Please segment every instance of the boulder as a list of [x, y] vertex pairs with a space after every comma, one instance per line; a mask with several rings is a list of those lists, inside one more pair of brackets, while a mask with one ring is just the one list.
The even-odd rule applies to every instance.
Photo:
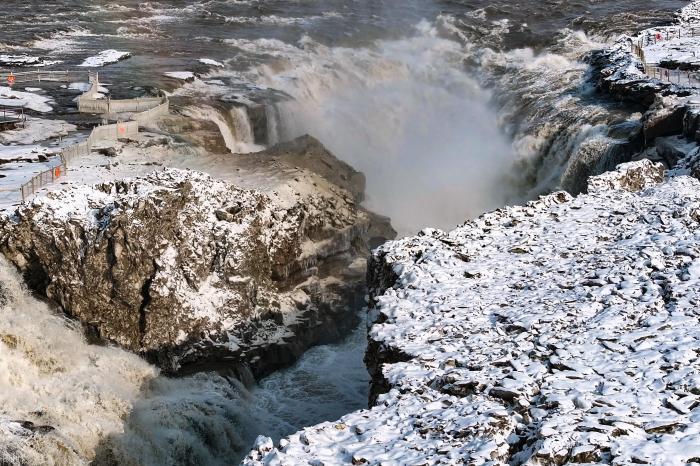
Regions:
[[661, 164], [644, 159], [639, 161], [631, 162], [619, 165], [615, 171], [608, 172], [596, 177], [589, 179], [588, 186], [588, 192], [593, 193], [616, 190], [622, 190], [632, 192], [637, 192], [649, 187], [657, 185], [664, 181], [665, 167]]
[[366, 184], [365, 176], [343, 161], [339, 160], [332, 154], [316, 139], [308, 135], [305, 135], [288, 142], [278, 144], [264, 151], [245, 155], [246, 157], [258, 159], [270, 159], [283, 162], [291, 166], [305, 169], [317, 174], [339, 187], [353, 194], [357, 203], [363, 201]]
[[337, 195], [315, 193], [282, 202], [258, 191], [242, 189], [198, 172], [169, 169], [140, 178], [91, 186], [80, 186], [57, 192], [20, 207], [13, 215], [0, 220], [0, 251], [22, 271], [31, 287], [59, 303], [66, 313], [80, 320], [95, 339], [116, 344], [143, 355], [169, 372], [192, 371], [205, 365], [247, 366], [256, 377], [293, 361], [307, 346], [336, 337], [355, 323], [356, 307], [361, 305], [369, 216], [352, 202], [349, 194], [337, 188]]
[[656, 138], [666, 136], [683, 134], [684, 128], [684, 119], [686, 112], [685, 104], [674, 99], [658, 99], [654, 108], [647, 113], [644, 118], [644, 137], [647, 143], [653, 142]]
[[656, 139], [655, 145], [657, 154], [662, 158], [668, 167], [675, 167], [679, 160], [684, 158], [698, 146], [694, 141], [690, 141], [683, 136], [671, 136]]

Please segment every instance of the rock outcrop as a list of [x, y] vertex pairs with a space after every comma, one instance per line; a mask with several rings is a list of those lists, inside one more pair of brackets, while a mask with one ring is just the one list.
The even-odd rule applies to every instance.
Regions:
[[331, 185], [322, 193], [317, 190], [290, 200], [252, 190], [241, 189], [197, 172], [168, 169], [137, 179], [69, 188], [20, 207], [13, 215], [0, 221], [0, 249], [23, 273], [31, 287], [59, 303], [68, 314], [79, 319], [96, 339], [112, 342], [143, 355], [169, 372], [187, 372], [203, 368], [236, 367], [259, 376], [291, 362], [311, 344], [329, 341], [354, 325], [355, 310], [361, 305], [369, 218], [349, 192]]
[[313, 427], [282, 440], [277, 448], [261, 438], [243, 464], [443, 464], [447, 463], [560, 465], [565, 463], [648, 464], [686, 464], [700, 459], [700, 322], [696, 305], [700, 296], [700, 251], [697, 246], [700, 221], [700, 181], [683, 175], [661, 181], [660, 166], [646, 161], [625, 165], [616, 173], [592, 179], [589, 193], [574, 198], [560, 191], [522, 207], [509, 207], [485, 215], [449, 233], [430, 229], [417, 236], [386, 244], [374, 253], [369, 269], [372, 310], [367, 360], [379, 362], [373, 374], [374, 407]]

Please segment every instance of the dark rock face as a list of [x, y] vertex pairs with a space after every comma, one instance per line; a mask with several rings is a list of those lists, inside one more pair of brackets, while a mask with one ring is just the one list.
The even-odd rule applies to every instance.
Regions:
[[688, 155], [686, 151], [689, 144], [688, 140], [681, 136], [669, 136], [671, 137], [658, 138], [655, 143], [657, 153], [668, 167], [675, 167], [679, 161]]
[[369, 218], [342, 189], [321, 192], [282, 202], [255, 191], [240, 189], [197, 172], [168, 170], [130, 181], [69, 189], [20, 208], [12, 217], [0, 220], [0, 250], [24, 273], [31, 287], [59, 303], [68, 314], [79, 319], [97, 339], [114, 343], [146, 356], [168, 372], [195, 371], [200, 367], [236, 367], [259, 376], [291, 362], [310, 345], [329, 340], [352, 325], [355, 307], [362, 296]]
[[[382, 369], [384, 364], [388, 364], [409, 361], [411, 357], [398, 349], [389, 347], [369, 337], [364, 361], [371, 377], [369, 396], [369, 405], [374, 407], [380, 394], [387, 393], [391, 388], [389, 382], [384, 376]], [[376, 299], [383, 295], [386, 291], [394, 286], [398, 277], [385, 258], [386, 253], [380, 248], [369, 259], [367, 270], [367, 281], [369, 288], [370, 321], [374, 324], [381, 324], [384, 317], [376, 312]]]
[[644, 120], [644, 135], [645, 139], [648, 143], [653, 141], [657, 138], [683, 133], [684, 118], [686, 113], [686, 109], [685, 105], [680, 103], [667, 106], [661, 105], [647, 114]]
[[683, 122], [683, 135], [692, 140], [700, 143], [700, 109], [696, 103], [689, 103]]

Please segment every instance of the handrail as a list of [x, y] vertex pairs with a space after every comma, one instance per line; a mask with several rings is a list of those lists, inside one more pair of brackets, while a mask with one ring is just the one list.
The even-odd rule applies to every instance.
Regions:
[[60, 151], [61, 163], [36, 175], [20, 187], [23, 202], [40, 188], [53, 182], [68, 170], [70, 162], [81, 155], [89, 155], [94, 145], [99, 142], [110, 141], [115, 141], [120, 138], [137, 135], [141, 126], [169, 112], [169, 99], [165, 96], [154, 98], [143, 98], [119, 100], [103, 99], [96, 99], [99, 88], [99, 75], [90, 73], [89, 78], [90, 87], [78, 99], [78, 110], [83, 113], [100, 113], [110, 116], [117, 113], [134, 112], [129, 121], [118, 121], [114, 124], [99, 125], [93, 128], [86, 141], [66, 147]]
[[24, 113], [24, 109], [22, 107], [18, 108], [13, 107], [9, 107], [2, 105], [4, 106], [0, 106], [0, 117], [2, 118], [1, 123], [21, 123], [23, 127], [26, 123], [26, 117]]
[[[677, 70], [660, 67], [658, 63], [647, 63], [644, 46], [653, 44], [649, 38], [650, 35], [654, 37], [654, 45], [659, 41], [657, 34], [661, 34], [658, 30], [656, 34], [648, 33], [640, 38], [636, 43], [632, 40], [630, 41], [631, 53], [637, 56], [644, 68], [644, 73], [650, 78], [677, 84], [682, 84], [686, 81], [688, 85], [696, 84], [700, 84], [700, 80], [692, 78], [691, 70]], [[683, 38], [683, 29], [679, 27], [677, 31], [673, 28], [667, 28], [665, 38], [669, 40], [676, 37]], [[686, 37], [696, 37], [700, 36], [700, 28], [694, 28], [684, 29], [689, 32]], [[674, 31], [672, 36], [670, 30]], [[664, 36], [662, 35], [661, 41]]]

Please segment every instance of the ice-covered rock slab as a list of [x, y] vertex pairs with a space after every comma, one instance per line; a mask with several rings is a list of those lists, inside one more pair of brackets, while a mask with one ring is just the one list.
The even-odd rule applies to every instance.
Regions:
[[[664, 465], [696, 462], [700, 451], [700, 181], [680, 175], [653, 187], [661, 171], [658, 166], [644, 162], [621, 167], [619, 174], [592, 180], [592, 185], [604, 187], [575, 198], [559, 192], [522, 207], [505, 208], [483, 216], [451, 232], [424, 230], [420, 235], [387, 244], [374, 253], [369, 272], [372, 304], [367, 361], [374, 374], [373, 389], [380, 396], [372, 409], [352, 413], [337, 422], [312, 427], [281, 441], [276, 449], [253, 450], [244, 464], [427, 464], [525, 464], [558, 465], [568, 463], [643, 464]], [[631, 174], [644, 181], [633, 185], [644, 189], [632, 193], [620, 179]]]
[[115, 49], [110, 49], [101, 52], [97, 55], [85, 59], [83, 63], [77, 66], [84, 67], [100, 67], [119, 62], [132, 56], [130, 52], [114, 50]]

